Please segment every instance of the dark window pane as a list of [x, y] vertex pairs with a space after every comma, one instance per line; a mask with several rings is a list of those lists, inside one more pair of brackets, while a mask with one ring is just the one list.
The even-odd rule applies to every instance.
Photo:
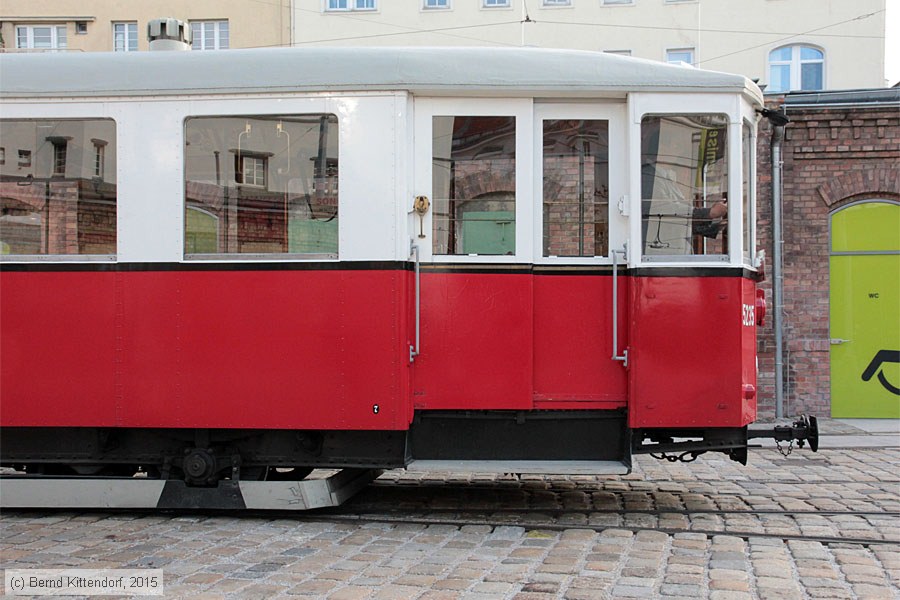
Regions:
[[606, 256], [608, 249], [609, 163], [608, 122], [599, 120], [544, 120], [543, 126], [543, 256]]
[[728, 186], [727, 119], [724, 115], [669, 115], [644, 117], [641, 128], [641, 159], [642, 235], [645, 256], [663, 256], [727, 254], [727, 223], [724, 212]]
[[436, 116], [433, 120], [433, 156], [432, 177], [434, 254], [458, 254], [511, 255], [515, 253], [515, 186], [516, 182], [515, 117], [496, 117], [468, 116], [464, 117]]
[[[116, 253], [117, 207], [115, 123], [111, 120], [0, 120], [0, 136], [9, 146], [18, 148], [18, 161], [6, 161], [0, 168], [0, 253], [7, 255], [107, 255]], [[108, 168], [98, 176], [95, 149], [98, 142], [104, 145], [104, 160]]]
[[234, 254], [313, 254], [336, 255], [338, 251], [338, 123], [335, 115], [309, 114], [299, 115], [210, 117], [189, 119], [185, 126], [185, 233], [184, 250], [187, 255]]

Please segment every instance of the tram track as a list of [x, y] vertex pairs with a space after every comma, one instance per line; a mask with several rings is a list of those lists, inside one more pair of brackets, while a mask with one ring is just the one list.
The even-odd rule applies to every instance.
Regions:
[[[527, 531], [563, 531], [573, 529], [585, 529], [600, 532], [608, 530], [626, 530], [636, 533], [642, 531], [651, 531], [674, 535], [688, 533], [705, 535], [710, 538], [723, 535], [745, 539], [755, 538], [818, 542], [824, 545], [839, 544], [869, 546], [900, 545], [900, 539], [884, 539], [860, 537], [808, 535], [729, 530], [687, 529], [626, 525], [598, 525], [587, 523], [561, 523], [531, 522], [519, 520], [437, 519], [407, 514], [395, 517], [385, 513], [356, 513], [354, 514], [327, 514], [329, 520], [346, 523], [376, 523], [398, 525], [417, 525], [430, 526], [441, 525], [457, 527], [475, 526], [500, 527], [521, 527]], [[313, 515], [294, 515], [304, 519], [320, 520]]]

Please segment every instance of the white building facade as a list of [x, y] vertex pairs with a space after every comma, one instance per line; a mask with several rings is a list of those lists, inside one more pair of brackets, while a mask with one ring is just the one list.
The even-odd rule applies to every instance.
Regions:
[[704, 69], [740, 73], [758, 81], [767, 92], [885, 87], [885, 58], [886, 0], [740, 0], [509, 0], [293, 0], [293, 45], [520, 46], [580, 49], [623, 54], [646, 59], [688, 64]]

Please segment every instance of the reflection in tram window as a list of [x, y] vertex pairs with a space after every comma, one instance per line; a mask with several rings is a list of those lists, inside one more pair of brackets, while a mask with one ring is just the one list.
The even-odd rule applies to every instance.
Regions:
[[646, 116], [641, 123], [641, 166], [642, 232], [644, 256], [727, 255], [727, 192], [728, 186], [727, 117], [723, 115]]
[[338, 122], [336, 116], [325, 114], [208, 117], [187, 119], [185, 130], [185, 227], [184, 250], [187, 257], [231, 254], [291, 254], [336, 256], [338, 251]]
[[578, 257], [606, 256], [608, 248], [609, 164], [608, 122], [601, 120], [543, 120], [543, 256]]
[[[116, 127], [113, 120], [5, 120], [0, 120], [0, 137], [7, 148], [16, 148], [18, 159], [0, 162], [0, 255], [112, 255], [116, 253], [117, 221], [116, 155], [115, 146]], [[103, 156], [98, 159], [95, 149], [99, 143], [104, 149]], [[98, 160], [102, 161], [98, 171]]]
[[460, 255], [511, 255], [515, 253], [515, 186], [516, 182], [515, 117], [498, 117], [469, 116], [463, 117], [437, 116], [433, 118], [433, 151], [432, 155], [434, 254]]

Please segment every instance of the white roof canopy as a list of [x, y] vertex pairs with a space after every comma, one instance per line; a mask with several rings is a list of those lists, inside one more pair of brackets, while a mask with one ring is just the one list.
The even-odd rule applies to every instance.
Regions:
[[386, 47], [346, 47], [338, 48], [286, 48], [189, 52], [161, 51], [125, 53], [0, 54], [0, 95], [7, 98], [175, 95], [241, 93], [281, 93], [311, 91], [373, 91], [406, 90], [419, 94], [447, 95], [453, 93], [522, 96], [584, 96], [623, 95], [629, 91], [712, 92], [744, 93], [760, 104], [763, 98], [757, 86], [746, 77], [597, 52], [528, 48]]

